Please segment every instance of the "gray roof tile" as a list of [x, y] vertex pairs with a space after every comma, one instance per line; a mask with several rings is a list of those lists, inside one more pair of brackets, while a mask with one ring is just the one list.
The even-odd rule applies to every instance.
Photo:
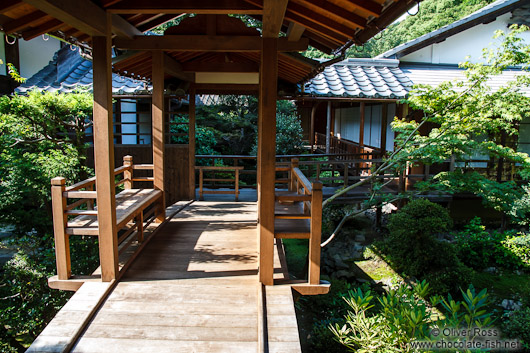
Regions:
[[[92, 90], [93, 73], [92, 72], [92, 62], [81, 57], [77, 51], [71, 51], [69, 46], [65, 46], [56, 53], [52, 61], [46, 66], [20, 86], [16, 88], [15, 93], [23, 94], [34, 89], [44, 91], [68, 93], [81, 89], [85, 89]], [[113, 73], [112, 78], [113, 94], [145, 94], [151, 91], [151, 86], [144, 81], [136, 80]]]

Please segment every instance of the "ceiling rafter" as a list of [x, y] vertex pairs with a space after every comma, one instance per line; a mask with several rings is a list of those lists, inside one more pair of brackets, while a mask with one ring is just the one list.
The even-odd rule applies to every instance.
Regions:
[[263, 7], [262, 28], [262, 36], [265, 38], [277, 38], [282, 26], [285, 13], [289, 0], [264, 0]]
[[226, 0], [222, 1], [214, 0], [203, 0], [199, 1], [193, 0], [181, 0], [177, 1], [171, 0], [158, 0], [154, 1], [136, 0], [129, 0], [124, 2], [107, 7], [106, 10], [111, 13], [124, 14], [134, 14], [138, 13], [149, 14], [156, 14], [160, 13], [169, 14], [192, 13], [199, 14], [261, 14], [261, 9], [251, 5], [242, 0]]
[[19, 31], [26, 28], [31, 27], [31, 24], [38, 21], [42, 21], [43, 18], [51, 18], [47, 14], [39, 10], [30, 13], [26, 15], [16, 19], [8, 22], [2, 25], [3, 31], [8, 34]]
[[381, 4], [368, 0], [347, 0], [347, 2], [364, 11], [375, 17], [379, 17], [380, 16], [382, 12], [382, 8]]
[[[68, 0], [23, 0], [27, 3], [55, 18], [68, 24], [91, 36], [100, 36], [106, 34], [105, 24], [106, 16], [105, 10], [89, 0], [78, 0], [74, 1]], [[142, 33], [122, 17], [117, 15], [112, 15], [112, 28], [113, 32], [120, 36], [131, 37]]]
[[355, 27], [361, 28], [362, 29], [366, 27], [367, 20], [363, 17], [353, 13], [343, 8], [325, 0], [314, 0], [308, 1], [294, 0], [294, 2], [312, 11], [311, 8], [317, 8], [334, 17], [340, 20], [346, 21]]
[[0, 14], [13, 10], [21, 6], [24, 3], [20, 0], [2, 0], [2, 2], [0, 5]]
[[39, 36], [43, 34], [44, 33], [52, 32], [57, 30], [63, 26], [65, 26], [63, 22], [56, 19], [52, 19], [34, 28], [23, 32], [22, 35], [25, 41], [26, 40], [30, 40]]

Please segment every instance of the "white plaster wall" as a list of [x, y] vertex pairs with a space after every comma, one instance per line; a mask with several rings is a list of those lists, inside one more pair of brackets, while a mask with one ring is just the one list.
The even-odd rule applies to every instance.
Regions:
[[[499, 17], [494, 21], [488, 24], [478, 25], [448, 38], [443, 42], [431, 45], [399, 59], [404, 62], [413, 62], [439, 64], [457, 64], [466, 60], [466, 56], [471, 56], [470, 61], [477, 62], [482, 60], [482, 49], [492, 44], [499, 42], [499, 39], [493, 40], [495, 30], [501, 30], [508, 32], [508, 21], [511, 16], [510, 12]], [[530, 42], [530, 33], [526, 32], [520, 35], [526, 42]]]
[[25, 78], [29, 78], [39, 71], [51, 61], [56, 51], [60, 49], [60, 41], [50, 36], [46, 42], [41, 35], [29, 41], [22, 40], [18, 40], [19, 46], [20, 68], [20, 75]]

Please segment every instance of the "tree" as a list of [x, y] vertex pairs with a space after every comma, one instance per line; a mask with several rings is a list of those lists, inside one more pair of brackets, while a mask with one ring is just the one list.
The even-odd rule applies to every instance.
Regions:
[[[499, 31], [494, 35], [498, 42], [496, 47], [484, 50], [484, 63], [465, 63], [461, 65], [465, 69], [465, 80], [458, 82], [446, 82], [436, 87], [416, 85], [405, 102], [414, 110], [423, 111], [424, 116], [419, 121], [396, 118], [392, 124], [393, 130], [397, 132], [396, 151], [389, 155], [379, 167], [373, 170], [371, 176], [338, 192], [324, 202], [324, 207], [332, 202], [338, 197], [361, 185], [368, 183], [377, 184], [376, 177], [383, 173], [398, 173], [404, 169], [407, 163], [420, 163], [431, 164], [440, 163], [453, 156], [458, 161], [463, 161], [477, 153], [519, 164], [518, 176], [523, 181], [522, 185], [512, 182], [502, 183], [489, 179], [486, 175], [460, 168], [453, 172], [444, 172], [437, 175], [428, 183], [424, 183], [419, 191], [434, 189], [452, 192], [469, 191], [481, 196], [486, 204], [510, 215], [514, 221], [527, 223], [528, 203], [523, 201], [529, 198], [527, 183], [530, 176], [530, 159], [528, 154], [517, 152], [515, 148], [502, 143], [501, 135], [517, 136], [519, 122], [530, 113], [530, 100], [521, 91], [530, 86], [530, 75], [520, 75], [493, 92], [487, 81], [493, 76], [499, 75], [509, 67], [520, 66], [522, 70], [527, 71], [530, 60], [530, 45], [526, 45], [518, 35], [529, 28], [514, 26], [509, 34]], [[376, 187], [366, 207], [391, 201], [389, 196], [385, 195]], [[347, 220], [355, 216], [359, 212], [346, 215], [334, 232], [333, 238]], [[434, 126], [426, 135], [419, 134], [420, 128], [428, 123]], [[481, 139], [476, 137], [485, 135], [491, 138]], [[514, 209], [519, 204], [519, 209]]]

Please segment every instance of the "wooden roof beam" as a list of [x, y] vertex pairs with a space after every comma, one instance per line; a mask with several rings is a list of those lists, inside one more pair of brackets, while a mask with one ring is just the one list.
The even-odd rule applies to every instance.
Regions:
[[[257, 52], [261, 50], [261, 38], [254, 36], [215, 36], [193, 35], [166, 35], [164, 36], [138, 36], [133, 39], [119, 38], [114, 38], [114, 45], [118, 48], [123, 49], [144, 50], [192, 51], [221, 52]], [[278, 42], [278, 51], [306, 51], [308, 44], [308, 39], [302, 39], [296, 42], [290, 42], [285, 38], [280, 38]]]
[[138, 28], [141, 32], [145, 32], [157, 27], [165, 23], [183, 16], [186, 14], [180, 14], [176, 15], [174, 14], [170, 14], [168, 15], [164, 15], [153, 20], [149, 22], [138, 26]]
[[[23, 1], [57, 19], [91, 36], [105, 36], [105, 26], [106, 12], [94, 3], [89, 0], [78, 0], [74, 1], [68, 0], [25, 0]], [[142, 33], [120, 16], [112, 15], [112, 31], [119, 36], [125, 36], [131, 38], [135, 35], [139, 35]]]
[[382, 6], [379, 4], [369, 0], [347, 0], [348, 3], [350, 3], [356, 7], [368, 13], [373, 16], [378, 17], [381, 15], [382, 11]]
[[242, 0], [226, 0], [222, 1], [214, 0], [203, 0], [199, 1], [193, 0], [181, 0], [177, 1], [171, 0], [159, 0], [155, 1], [135, 0], [128, 0], [106, 8], [106, 10], [112, 13], [127, 14], [135, 14], [139, 13], [146, 14], [160, 14], [158, 13], [171, 14], [191, 13], [200, 14], [262, 14], [262, 9], [251, 5]]
[[192, 73], [184, 72], [182, 65], [177, 61], [168, 55], [164, 53], [164, 71], [169, 74], [175, 77], [185, 81], [191, 82], [195, 82], [195, 75]]
[[[354, 36], [356, 32], [355, 28], [349, 27], [341, 24], [331, 19], [316, 12], [310, 10], [304, 7], [294, 3], [289, 3], [288, 10], [288, 14], [292, 13], [304, 18], [310, 21], [315, 22], [331, 30], [344, 35], [351, 39]], [[360, 28], [364, 28], [364, 26], [359, 25]]]
[[23, 4], [23, 2], [19, 0], [3, 0], [1, 4], [0, 5], [0, 14], [13, 10], [17, 8]]
[[311, 0], [310, 2], [311, 6], [317, 7], [321, 10], [336, 17], [338, 17], [348, 22], [355, 27], [365, 28], [367, 22], [365, 18], [351, 12], [326, 0]]
[[23, 32], [22, 35], [24, 39], [24, 40], [28, 41], [39, 36], [44, 33], [47, 33], [55, 31], [64, 26], [63, 22], [56, 19], [52, 19], [48, 21], [37, 27]]
[[19, 18], [6, 23], [2, 27], [4, 32], [8, 34], [19, 31], [28, 27], [31, 27], [31, 23], [35, 22], [42, 19], [44, 17], [49, 17], [44, 12], [37, 10]]
[[188, 72], [259, 72], [259, 67], [257, 63], [226, 62], [191, 62], [182, 64], [183, 71]]
[[262, 35], [265, 38], [277, 38], [281, 29], [283, 22], [287, 6], [288, 0], [264, 0], [263, 4]]
[[294, 22], [290, 22], [286, 33], [289, 41], [296, 41], [300, 40], [305, 30], [305, 27], [299, 24]]
[[307, 30], [311, 31], [320, 36], [339, 43], [345, 43], [351, 38], [346, 35], [339, 33], [311, 20], [298, 15], [294, 13], [288, 11], [286, 14], [286, 19], [292, 22], [294, 22], [306, 27]]

